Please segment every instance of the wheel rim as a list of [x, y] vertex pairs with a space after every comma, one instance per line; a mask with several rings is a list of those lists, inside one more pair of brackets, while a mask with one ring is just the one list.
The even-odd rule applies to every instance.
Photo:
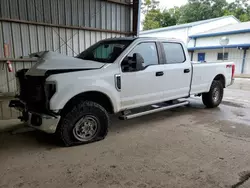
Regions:
[[74, 137], [78, 140], [81, 141], [89, 141], [95, 137], [98, 131], [99, 123], [99, 122], [96, 117], [89, 115], [87, 115], [78, 120], [74, 127], [73, 132]]
[[212, 94], [212, 97], [214, 102], [218, 102], [218, 101], [220, 97], [220, 93], [219, 88], [214, 88], [214, 90]]

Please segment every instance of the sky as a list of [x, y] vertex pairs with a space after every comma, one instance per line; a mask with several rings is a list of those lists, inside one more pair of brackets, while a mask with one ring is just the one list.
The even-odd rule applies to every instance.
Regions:
[[[160, 2], [160, 7], [162, 8], [166, 8], [164, 7], [168, 8], [171, 8], [175, 6], [180, 6], [186, 4], [188, 0], [159, 0]], [[227, 0], [227, 2], [232, 2], [236, 0], [234, 0]]]

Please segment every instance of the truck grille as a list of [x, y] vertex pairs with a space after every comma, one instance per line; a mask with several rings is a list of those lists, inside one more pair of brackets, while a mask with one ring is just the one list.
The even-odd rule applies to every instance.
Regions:
[[45, 81], [44, 77], [32, 76], [25, 76], [25, 74], [27, 71], [27, 69], [24, 69], [17, 72], [16, 75], [18, 81], [19, 93], [19, 98], [25, 103], [28, 108], [32, 108], [34, 107], [37, 109], [41, 109], [41, 110], [45, 108], [46, 99], [45, 95], [44, 86]]

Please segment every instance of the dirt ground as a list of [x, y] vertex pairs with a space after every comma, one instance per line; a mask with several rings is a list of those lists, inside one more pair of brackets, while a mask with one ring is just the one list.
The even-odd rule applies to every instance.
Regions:
[[201, 102], [200, 98], [191, 99], [191, 107], [184, 107], [126, 121], [119, 121], [113, 116], [109, 134], [105, 140], [87, 145], [65, 148], [56, 146], [51, 136], [38, 132], [29, 132], [20, 134], [0, 133], [0, 188], [24, 187], [49, 188], [72, 188], [76, 187], [93, 188], [164, 188], [204, 188], [231, 187], [250, 188], [250, 182], [250, 143], [250, 80], [239, 79], [234, 86], [226, 90], [224, 100], [220, 107], [215, 109], [205, 109]]

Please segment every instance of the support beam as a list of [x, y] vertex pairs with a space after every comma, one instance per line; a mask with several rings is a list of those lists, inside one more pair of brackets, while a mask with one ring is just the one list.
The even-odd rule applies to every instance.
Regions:
[[138, 14], [137, 21], [138, 19], [137, 26], [137, 36], [139, 37], [141, 22], [141, 10], [142, 0], [138, 0], [138, 4], [139, 2], [138, 7]]
[[241, 74], [245, 73], [244, 72], [245, 63], [246, 59], [246, 53], [248, 48], [244, 48], [243, 57], [242, 61]]
[[24, 20], [13, 19], [5, 18], [0, 18], [0, 21], [9, 22], [18, 23], [27, 24], [43, 26], [46, 26], [59, 28], [72, 29], [85, 30], [92, 31], [103, 32], [112, 33], [128, 35], [128, 36], [134, 33], [129, 32], [125, 32], [113, 30], [101, 29], [88, 27], [76, 26], [61, 25], [57, 24], [53, 24], [41, 22], [28, 21]]
[[123, 5], [130, 6], [133, 4], [130, 3], [122, 2], [118, 0], [105, 0], [105, 1], [118, 4]]
[[138, 31], [138, 27], [139, 19], [138, 21], [139, 13], [139, 4], [140, 0], [134, 0], [133, 3], [133, 29], [132, 27], [133, 35], [135, 36], [139, 35]]
[[194, 51], [191, 51], [191, 61], [193, 61], [193, 59]]
[[30, 58], [29, 59], [27, 58], [28, 59], [16, 58], [0, 58], [0, 63], [3, 62], [9, 61], [14, 62], [36, 62], [37, 60], [33, 58], [34, 59]]

